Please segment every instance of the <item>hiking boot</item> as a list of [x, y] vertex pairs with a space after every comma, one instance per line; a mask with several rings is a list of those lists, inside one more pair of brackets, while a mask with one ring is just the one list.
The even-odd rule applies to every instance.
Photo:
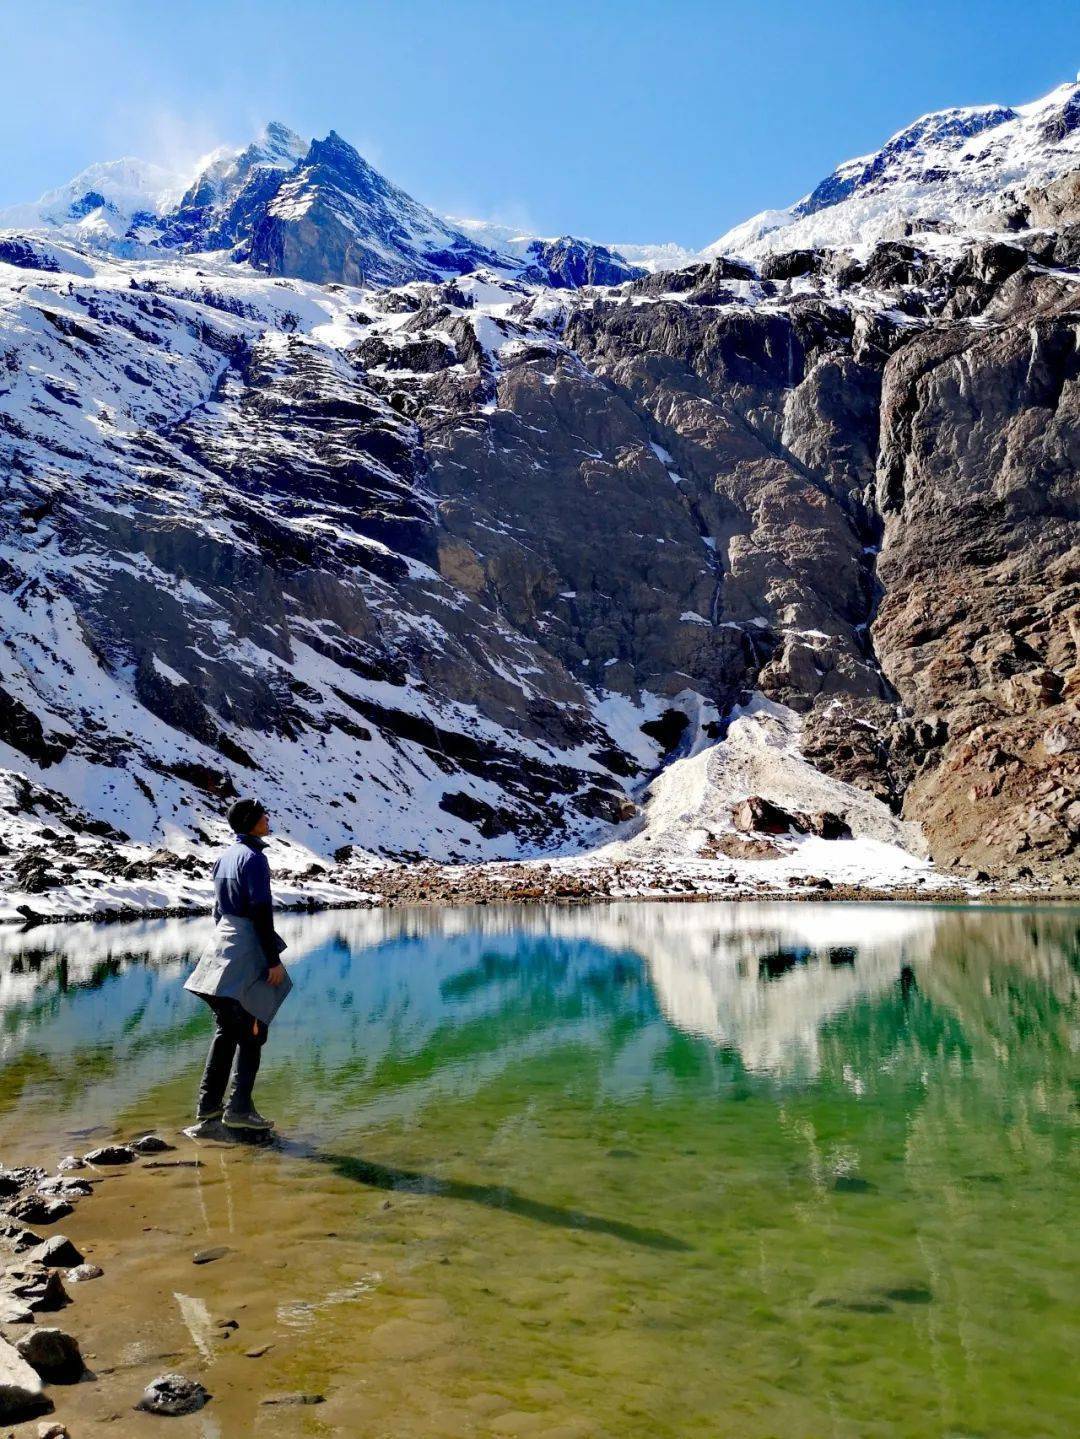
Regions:
[[199, 1124], [220, 1120], [223, 1116], [224, 1110], [222, 1105], [206, 1107], [200, 1105], [197, 1110], [196, 1117], [196, 1123]]
[[260, 1115], [253, 1106], [242, 1111], [229, 1108], [224, 1111], [222, 1122], [226, 1127], [246, 1130], [267, 1131], [273, 1129], [273, 1122]]

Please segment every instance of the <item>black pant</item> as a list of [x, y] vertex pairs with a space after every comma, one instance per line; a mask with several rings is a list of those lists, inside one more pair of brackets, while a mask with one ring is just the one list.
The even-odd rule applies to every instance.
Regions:
[[245, 1112], [252, 1107], [252, 1093], [268, 1031], [266, 1025], [256, 1020], [234, 999], [200, 995], [214, 1012], [215, 1026], [199, 1092], [199, 1112], [221, 1109], [235, 1059], [235, 1074], [229, 1103], [234, 1112]]

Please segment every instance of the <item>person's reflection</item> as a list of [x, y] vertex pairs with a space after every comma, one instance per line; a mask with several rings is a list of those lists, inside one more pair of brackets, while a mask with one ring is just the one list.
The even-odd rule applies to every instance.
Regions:
[[901, 968], [899, 979], [899, 984], [901, 996], [906, 1009], [913, 995], [917, 995], [918, 989], [915, 973], [910, 965], [904, 964]]

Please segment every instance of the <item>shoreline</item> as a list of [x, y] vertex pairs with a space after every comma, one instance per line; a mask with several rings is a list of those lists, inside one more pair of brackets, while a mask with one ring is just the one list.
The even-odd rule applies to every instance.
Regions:
[[[416, 908], [450, 908], [551, 905], [568, 908], [596, 904], [636, 902], [693, 903], [849, 903], [943, 905], [954, 907], [1056, 905], [1080, 904], [1080, 893], [1060, 888], [1017, 889], [955, 884], [932, 889], [923, 885], [866, 886], [839, 884], [813, 877], [784, 890], [777, 886], [741, 886], [712, 888], [685, 878], [666, 886], [617, 888], [608, 876], [598, 875], [592, 883], [578, 875], [541, 874], [510, 884], [467, 869], [456, 884], [410, 867], [406, 883], [378, 889], [371, 876], [365, 878], [365, 889], [354, 896], [320, 897], [275, 904], [277, 912], [296, 915], [361, 910]], [[0, 915], [0, 926], [27, 931], [54, 924], [123, 924], [158, 919], [200, 918], [212, 914], [212, 903], [162, 905], [110, 905], [81, 910]]]

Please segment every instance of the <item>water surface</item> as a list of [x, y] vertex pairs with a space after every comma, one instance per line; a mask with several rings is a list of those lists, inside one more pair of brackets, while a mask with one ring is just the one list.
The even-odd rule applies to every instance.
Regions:
[[[1076, 1256], [1080, 911], [839, 905], [621, 904], [594, 908], [340, 913], [284, 920], [296, 988], [274, 1028], [257, 1097], [284, 1137], [272, 1151], [202, 1148], [202, 1169], [129, 1173], [106, 1181], [64, 1226], [108, 1271], [67, 1313], [100, 1377], [61, 1396], [60, 1416], [94, 1421], [122, 1411], [132, 1436], [158, 1429], [125, 1406], [164, 1367], [198, 1374], [216, 1396], [205, 1412], [172, 1425], [177, 1434], [456, 1436], [785, 1436], [1064, 1436], [1080, 1432], [1073, 1360], [1080, 1334]], [[0, 932], [0, 1157], [49, 1162], [100, 1137], [185, 1124], [208, 1036], [207, 1016], [180, 984], [208, 929], [203, 920]], [[302, 1409], [262, 1408], [258, 1400], [281, 1389], [323, 1393], [326, 1403]], [[218, 1263], [194, 1267], [194, 1250], [226, 1245]]]

